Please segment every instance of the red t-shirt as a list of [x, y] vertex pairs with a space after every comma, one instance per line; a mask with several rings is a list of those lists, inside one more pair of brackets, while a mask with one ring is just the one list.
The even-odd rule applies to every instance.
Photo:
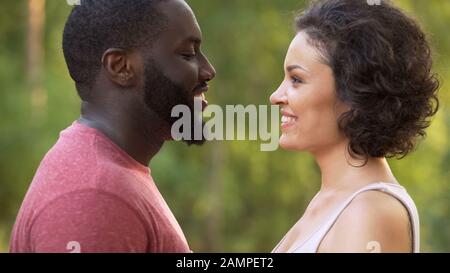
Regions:
[[28, 190], [16, 220], [12, 234], [10, 245], [10, 252], [169, 252], [173, 253], [190, 252], [187, 242], [179, 225], [151, 178], [149, 168], [137, 162], [99, 131], [75, 121], [71, 126], [62, 132], [58, 141], [42, 161]]

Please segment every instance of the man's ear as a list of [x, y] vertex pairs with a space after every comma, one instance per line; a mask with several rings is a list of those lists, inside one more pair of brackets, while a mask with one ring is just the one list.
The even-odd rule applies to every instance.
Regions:
[[133, 65], [131, 57], [126, 50], [121, 49], [117, 48], [110, 48], [105, 51], [102, 57], [102, 64], [104, 68], [109, 79], [115, 83], [122, 87], [131, 87], [137, 84], [137, 78], [135, 72], [135, 68]]

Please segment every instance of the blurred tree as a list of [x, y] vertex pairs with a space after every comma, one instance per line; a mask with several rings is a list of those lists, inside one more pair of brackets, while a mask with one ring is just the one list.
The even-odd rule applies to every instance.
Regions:
[[[168, 143], [151, 163], [152, 174], [181, 225], [194, 251], [269, 252], [300, 216], [319, 186], [321, 176], [310, 155], [283, 151], [261, 152], [258, 141], [209, 142], [202, 147], [189, 147], [180, 143]], [[79, 116], [79, 100], [66, 68], [61, 48], [61, 40], [64, 23], [71, 8], [64, 1], [18, 0], [2, 2], [0, 13], [0, 251], [6, 251], [11, 228], [24, 195], [41, 159], [58, 138], [58, 133]], [[217, 75], [207, 95], [210, 103], [222, 105], [231, 104], [268, 104], [268, 97], [283, 79], [283, 61], [289, 44], [294, 35], [293, 20], [295, 11], [303, 9], [306, 0], [235, 0], [221, 1], [188, 0], [197, 16], [204, 35], [203, 48], [217, 70]], [[397, 4], [419, 19], [431, 37], [435, 49], [436, 71], [441, 75], [444, 84], [441, 93], [442, 108], [428, 131], [428, 137], [413, 154], [402, 160], [390, 160], [398, 180], [404, 184], [416, 202], [421, 218], [423, 251], [450, 251], [450, 213], [449, 209], [450, 191], [450, 128], [449, 91], [446, 84], [450, 77], [450, 37], [446, 28], [450, 21], [450, 1], [427, 1], [395, 0]], [[33, 73], [42, 75], [41, 87], [47, 94], [45, 111], [39, 124], [29, 118], [35, 111], [30, 103], [29, 75]], [[46, 3], [41, 17], [42, 31], [30, 33], [32, 18], [28, 19], [29, 2]], [[28, 50], [33, 36], [42, 37], [40, 49], [33, 49], [41, 55], [37, 71], [31, 72]]]
[[41, 119], [47, 103], [47, 94], [43, 86], [44, 60], [44, 45], [43, 41], [44, 39], [45, 17], [45, 0], [28, 0], [28, 13], [27, 36], [26, 44], [27, 52], [27, 60], [26, 65], [27, 73], [28, 87], [31, 93], [31, 104], [33, 121], [37, 122]]

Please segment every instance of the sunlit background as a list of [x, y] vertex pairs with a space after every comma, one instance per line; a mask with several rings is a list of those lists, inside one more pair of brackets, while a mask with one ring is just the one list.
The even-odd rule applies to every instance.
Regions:
[[[309, 201], [319, 188], [320, 176], [317, 166], [309, 155], [284, 151], [260, 152], [260, 142], [242, 141], [208, 143], [202, 147], [188, 147], [181, 143], [167, 143], [159, 154], [151, 163], [152, 175], [180, 223], [193, 250], [197, 252], [269, 252], [301, 215]], [[67, 71], [61, 49], [62, 30], [70, 9], [65, 0], [17, 0], [1, 2], [0, 17], [0, 252], [6, 252], [13, 223], [28, 186], [41, 159], [58, 138], [59, 132], [70, 125], [79, 115], [79, 99]], [[294, 12], [306, 6], [304, 0], [189, 0], [205, 35], [203, 48], [218, 72], [208, 95], [208, 100], [215, 104], [268, 104], [268, 97], [282, 79], [284, 55], [294, 34], [293, 25]], [[402, 160], [389, 160], [398, 179], [406, 187], [416, 203], [421, 219], [422, 252], [450, 252], [450, 188], [450, 108], [449, 96], [450, 64], [450, 0], [399, 0], [394, 2], [418, 19], [430, 36], [435, 50], [436, 70], [441, 76], [443, 86], [440, 93], [441, 108], [428, 132], [428, 136], [413, 154]]]

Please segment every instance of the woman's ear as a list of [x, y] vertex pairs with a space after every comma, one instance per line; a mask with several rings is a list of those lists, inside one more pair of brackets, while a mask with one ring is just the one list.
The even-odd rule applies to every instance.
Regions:
[[126, 51], [122, 49], [116, 48], [111, 48], [106, 50], [102, 57], [102, 64], [103, 68], [106, 72], [107, 77], [113, 82], [118, 85], [122, 87], [131, 87], [137, 85], [135, 70], [130, 54]]
[[344, 102], [337, 97], [336, 96], [336, 101], [334, 107], [335, 112], [338, 117], [339, 117], [343, 114], [348, 112], [352, 109], [350, 105], [348, 103]]

